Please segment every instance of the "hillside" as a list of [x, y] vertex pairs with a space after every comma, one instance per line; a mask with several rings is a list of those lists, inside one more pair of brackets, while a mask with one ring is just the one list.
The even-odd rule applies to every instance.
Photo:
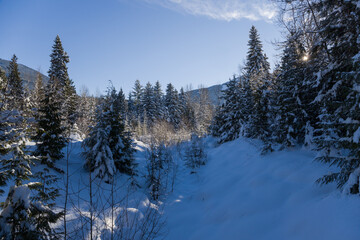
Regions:
[[358, 203], [358, 196], [342, 195], [334, 184], [322, 186], [315, 184], [315, 180], [330, 170], [327, 166], [313, 161], [314, 153], [306, 150], [296, 149], [272, 153], [261, 157], [259, 149], [260, 142], [253, 142], [248, 139], [241, 138], [217, 147], [209, 146], [208, 150], [209, 162], [196, 174], [189, 174], [189, 170], [184, 170], [179, 176], [175, 192], [168, 200], [168, 205], [164, 212], [168, 222], [169, 234], [166, 239], [208, 239], [242, 239], [253, 240], [267, 239], [286, 240], [297, 239], [318, 240], [322, 239], [335, 240], [343, 239], [352, 240], [360, 239], [360, 207]]
[[[33, 88], [35, 84], [38, 71], [37, 71], [22, 64], [18, 64], [19, 68], [20, 75], [24, 82], [24, 85], [28, 85], [30, 89], [34, 89]], [[6, 74], [8, 74], [8, 70], [9, 62], [11, 61], [5, 60], [0, 58], [0, 66], [4, 71], [5, 69]], [[43, 80], [45, 83], [48, 82], [49, 78], [46, 76], [42, 74]]]

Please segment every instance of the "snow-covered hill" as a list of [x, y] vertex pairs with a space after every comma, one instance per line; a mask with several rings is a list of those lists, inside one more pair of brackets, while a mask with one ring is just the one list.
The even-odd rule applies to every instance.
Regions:
[[[19, 68], [20, 76], [23, 81], [24, 81], [24, 85], [27, 86], [31, 89], [33, 89], [34, 88], [38, 72], [39, 71], [37, 71], [22, 64], [18, 64]], [[8, 75], [8, 68], [10, 61], [6, 60], [0, 58], [0, 68], [2, 68]], [[43, 74], [41, 74], [44, 82], [47, 83], [49, 79], [48, 77]]]
[[176, 193], [168, 200], [169, 204], [165, 210], [169, 231], [168, 239], [208, 239], [252, 239], [256, 240], [265, 239], [287, 240], [294, 239], [304, 240], [337, 239], [360, 239], [360, 210], [359, 197], [342, 195], [334, 185], [319, 186], [313, 182], [329, 170], [326, 166], [313, 161], [313, 153], [303, 150], [296, 150], [277, 152], [261, 156], [257, 147], [261, 142], [251, 142], [243, 138], [232, 142], [226, 143], [218, 147], [209, 149], [209, 162], [195, 175], [184, 172], [176, 187]]

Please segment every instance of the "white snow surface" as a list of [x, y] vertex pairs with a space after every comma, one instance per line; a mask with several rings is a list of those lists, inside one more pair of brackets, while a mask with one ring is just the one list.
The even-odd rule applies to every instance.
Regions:
[[[144, 176], [146, 172], [145, 157], [148, 145], [136, 141], [137, 152], [135, 156], [138, 166], [137, 182], [141, 187], [130, 194], [125, 205], [121, 201], [117, 204], [115, 212], [126, 212], [131, 219], [142, 219], [148, 208], [161, 212], [166, 222], [166, 235], [159, 238], [173, 240], [210, 240], [214, 239], [277, 240], [319, 240], [323, 239], [332, 240], [338, 239], [355, 240], [360, 239], [360, 195], [348, 195], [343, 193], [333, 184], [321, 186], [315, 183], [317, 179], [333, 169], [313, 160], [316, 153], [301, 149], [294, 149], [271, 153], [264, 156], [260, 155], [261, 142], [242, 138], [217, 146], [213, 138], [205, 139], [208, 162], [194, 174], [190, 174], [191, 170], [185, 167], [184, 162], [176, 156], [178, 171], [173, 192], [161, 199], [162, 203], [150, 202]], [[84, 160], [82, 154], [81, 142], [74, 142], [69, 148], [70, 196], [67, 215], [70, 229], [77, 224], [78, 213], [75, 208], [80, 208], [85, 216], [89, 215], [88, 173], [83, 168]], [[115, 179], [116, 203], [127, 194], [129, 181], [127, 177], [118, 173]], [[94, 199], [108, 199], [112, 185], [102, 183], [101, 189], [97, 188], [101, 181], [94, 181]], [[103, 217], [95, 217], [96, 226], [103, 226], [106, 230], [96, 239], [108, 239], [110, 213], [107, 209]], [[63, 196], [56, 199], [59, 210], [63, 207], [64, 200]], [[64, 190], [64, 175], [59, 175], [60, 181], [56, 184]], [[65, 159], [57, 162], [58, 167], [66, 170]], [[0, 199], [5, 201], [6, 193]], [[79, 197], [85, 200], [78, 203]], [[173, 148], [174, 156], [177, 149]], [[89, 232], [85, 230], [85, 236]]]
[[261, 156], [257, 146], [261, 146], [261, 142], [251, 142], [246, 139], [239, 139], [210, 149], [208, 153], [209, 162], [196, 174], [189, 175], [189, 171], [183, 175], [175, 189], [175, 193], [168, 199], [168, 205], [165, 211], [169, 229], [169, 234], [166, 239], [252, 239], [256, 240], [265, 239], [283, 240], [296, 239], [302, 240], [339, 239], [360, 239], [360, 211], [359, 196], [344, 195], [336, 188], [335, 184], [320, 186], [314, 181], [330, 170], [324, 165], [313, 161], [314, 153], [299, 149], [277, 152]]

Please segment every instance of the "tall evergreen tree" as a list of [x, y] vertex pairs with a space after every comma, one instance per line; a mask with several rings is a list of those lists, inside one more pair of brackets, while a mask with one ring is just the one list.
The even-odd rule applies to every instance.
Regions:
[[304, 67], [305, 62], [303, 58], [305, 51], [301, 43], [297, 42], [297, 35], [290, 35], [286, 41], [281, 62], [280, 72], [276, 80], [276, 92], [274, 96], [276, 97], [276, 102], [275, 102], [277, 114], [275, 128], [273, 132], [274, 140], [280, 143], [284, 147], [290, 147], [304, 143], [306, 120], [305, 118], [306, 114], [304, 107], [301, 100], [304, 93], [303, 93]]
[[151, 84], [148, 82], [145, 87], [143, 91], [142, 102], [142, 107], [144, 110], [144, 119], [148, 120], [147, 121], [147, 127], [151, 127], [154, 123], [156, 119], [156, 110], [155, 101], [154, 90]]
[[178, 92], [177, 91], [171, 83], [167, 85], [167, 86], [165, 98], [164, 97], [165, 115], [166, 121], [171, 124], [174, 128], [176, 131], [180, 126], [181, 118], [179, 106]]
[[25, 96], [24, 95], [23, 82], [21, 78], [20, 79], [20, 74], [18, 69], [17, 58], [15, 54], [14, 54], [9, 64], [8, 71], [9, 71], [7, 89], [7, 100], [8, 108], [10, 109], [14, 109], [23, 110], [24, 108], [24, 100]]
[[224, 142], [233, 140], [239, 137], [240, 132], [241, 128], [240, 123], [241, 125], [241, 113], [239, 108], [241, 107], [240, 98], [240, 87], [239, 80], [234, 76], [226, 84], [226, 89], [224, 89], [222, 97], [223, 101], [224, 101], [218, 114], [222, 116], [220, 117], [221, 121], [221, 126], [218, 127], [218, 132], [214, 134], [220, 137], [219, 142]]
[[141, 102], [143, 94], [143, 88], [139, 80], [136, 80], [135, 83], [132, 93], [132, 100], [134, 112], [135, 117], [137, 118], [140, 116], [142, 119], [143, 115], [142, 102]]
[[61, 124], [62, 120], [61, 109], [62, 104], [58, 98], [59, 81], [55, 78], [51, 78], [47, 86], [46, 87], [45, 96], [41, 103], [39, 111], [39, 118], [38, 123], [39, 129], [37, 130], [37, 134], [35, 138], [37, 142], [37, 148], [35, 153], [42, 158], [42, 163], [48, 164], [49, 166], [53, 166], [54, 161], [62, 158], [63, 156], [62, 149], [65, 145], [66, 140], [64, 136], [65, 128]]
[[96, 125], [92, 127], [88, 138], [84, 140], [84, 145], [86, 148], [86, 152], [84, 154], [86, 158], [86, 162], [85, 166], [97, 177], [103, 178], [107, 181], [110, 181], [113, 177], [117, 169], [121, 172], [131, 175], [135, 174], [134, 169], [133, 149], [132, 142], [129, 133], [125, 132], [125, 119], [122, 118], [121, 113], [123, 111], [120, 100], [123, 96], [119, 96], [113, 87], [109, 89], [107, 94], [101, 105], [98, 106], [96, 117]]
[[[343, 187], [345, 192], [356, 194], [360, 192], [359, 186], [360, 168], [359, 134], [360, 130], [359, 100], [360, 95], [358, 89], [360, 78], [360, 61], [359, 57], [360, 53], [360, 44], [359, 40], [360, 30], [359, 26], [360, 22], [360, 12], [359, 1], [326, 1], [317, 2], [315, 6], [321, 18], [319, 24], [320, 34], [322, 38], [318, 46], [328, 54], [328, 64], [317, 73], [318, 79], [319, 91], [318, 96], [315, 100], [322, 106], [321, 112], [325, 111], [331, 118], [327, 119], [328, 124], [320, 124], [316, 132], [327, 135], [319, 140], [317, 145], [320, 151], [325, 152], [325, 156], [316, 158], [321, 161], [328, 162], [332, 165], [336, 165], [340, 168], [340, 172], [330, 173], [319, 181], [325, 183], [336, 181], [339, 187]], [[334, 139], [334, 137], [340, 146], [335, 145], [334, 148], [341, 152], [341, 156], [334, 156], [333, 151], [326, 151], [328, 139]], [[318, 118], [321, 120], [323, 115], [321, 113]], [[333, 132], [328, 130], [333, 128]]]
[[253, 105], [254, 103], [253, 112], [251, 115], [251, 119], [249, 132], [249, 136], [259, 138], [263, 140], [268, 139], [269, 135], [269, 127], [270, 121], [268, 113], [269, 113], [270, 94], [269, 91], [272, 84], [271, 80], [269, 63], [265, 54], [263, 54], [262, 45], [256, 28], [253, 25], [250, 30], [249, 38], [250, 38], [248, 43], [249, 49], [247, 55], [247, 59], [245, 67], [245, 77], [249, 82], [253, 92]]
[[164, 110], [163, 99], [164, 95], [159, 81], [157, 81], [154, 86], [154, 104], [155, 108], [156, 120], [158, 121], [162, 119], [163, 119], [164, 115]]

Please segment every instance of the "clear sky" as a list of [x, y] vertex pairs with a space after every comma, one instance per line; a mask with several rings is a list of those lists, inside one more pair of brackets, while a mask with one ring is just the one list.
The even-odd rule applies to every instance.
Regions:
[[152, 83], [159, 80], [163, 87], [171, 81], [177, 89], [191, 84], [195, 88], [201, 84], [207, 86], [226, 82], [231, 75], [239, 72], [239, 65], [243, 64], [247, 50], [248, 33], [252, 24], [257, 27], [265, 50], [273, 67], [277, 53], [271, 42], [280, 39], [280, 29], [274, 24], [276, 9], [268, 0], [0, 0], [0, 58], [9, 59], [15, 53], [21, 63], [35, 69], [39, 69], [46, 75], [49, 67], [51, 48], [58, 33], [65, 49], [70, 57], [70, 61], [68, 65], [70, 78], [74, 81], [78, 90], [84, 85], [88, 87], [91, 93], [104, 92], [110, 79], [117, 89], [122, 88], [127, 94], [132, 88], [135, 80], [139, 79], [144, 86], [148, 81]]

